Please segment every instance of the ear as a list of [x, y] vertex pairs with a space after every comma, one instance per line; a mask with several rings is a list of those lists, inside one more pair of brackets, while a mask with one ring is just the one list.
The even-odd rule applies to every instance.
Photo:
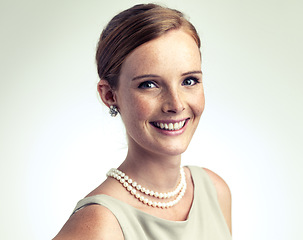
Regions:
[[109, 107], [112, 105], [116, 105], [116, 100], [115, 91], [114, 91], [106, 80], [100, 80], [98, 84], [98, 91], [101, 98], [104, 104]]

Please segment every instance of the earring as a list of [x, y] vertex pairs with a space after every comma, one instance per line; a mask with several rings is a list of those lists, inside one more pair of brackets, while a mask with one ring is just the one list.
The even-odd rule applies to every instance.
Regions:
[[116, 117], [119, 112], [117, 106], [113, 105], [111, 105], [109, 109], [109, 112], [112, 117]]

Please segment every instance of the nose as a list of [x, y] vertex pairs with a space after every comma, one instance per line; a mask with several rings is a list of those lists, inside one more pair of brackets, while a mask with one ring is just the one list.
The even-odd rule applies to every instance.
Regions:
[[178, 113], [182, 112], [185, 108], [183, 103], [182, 98], [178, 92], [177, 91], [169, 90], [171, 91], [167, 91], [164, 98], [163, 97], [162, 111], [165, 113]]

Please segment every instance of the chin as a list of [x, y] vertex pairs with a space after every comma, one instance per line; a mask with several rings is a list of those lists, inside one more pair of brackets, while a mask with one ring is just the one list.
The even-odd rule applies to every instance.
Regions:
[[164, 148], [166, 149], [161, 149], [160, 151], [160, 148], [157, 152], [163, 155], [170, 156], [177, 156], [182, 154], [186, 151], [187, 147], [188, 146], [184, 147], [184, 144], [182, 148], [174, 146], [170, 146]]

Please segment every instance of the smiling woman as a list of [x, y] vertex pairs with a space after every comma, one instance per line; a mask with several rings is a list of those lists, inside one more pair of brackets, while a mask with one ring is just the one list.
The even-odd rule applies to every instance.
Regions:
[[96, 57], [100, 79], [98, 89], [101, 99], [110, 109], [112, 117], [119, 113], [126, 128], [128, 142], [128, 154], [120, 166], [109, 171], [105, 181], [78, 203], [72, 215], [55, 239], [188, 239], [231, 239], [231, 199], [228, 187], [221, 178], [209, 170], [198, 167], [181, 167], [181, 155], [187, 148], [198, 125], [205, 103], [201, 68], [200, 41], [195, 28], [184, 18], [183, 14], [178, 11], [151, 4], [137, 5], [115, 16], [101, 34]]

